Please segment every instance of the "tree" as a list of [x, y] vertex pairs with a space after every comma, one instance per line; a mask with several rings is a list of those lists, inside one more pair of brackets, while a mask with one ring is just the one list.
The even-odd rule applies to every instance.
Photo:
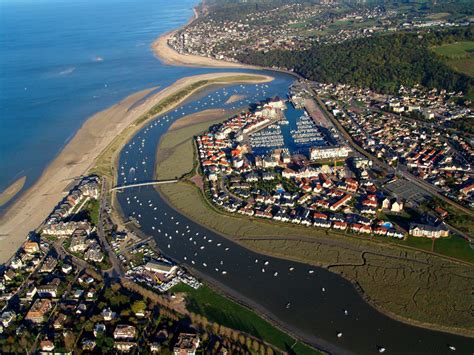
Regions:
[[134, 314], [143, 313], [146, 309], [147, 305], [146, 304], [143, 300], [137, 300], [132, 304], [131, 309]]

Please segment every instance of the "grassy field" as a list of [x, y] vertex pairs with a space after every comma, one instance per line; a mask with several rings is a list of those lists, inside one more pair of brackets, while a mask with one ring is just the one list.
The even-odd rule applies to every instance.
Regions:
[[463, 42], [458, 42], [447, 44], [440, 45], [433, 48], [434, 52], [444, 57], [451, 58], [449, 59], [456, 58], [462, 58], [470, 56], [474, 51], [474, 41], [467, 41]]
[[[266, 254], [326, 267], [350, 280], [359, 284], [367, 298], [381, 310], [410, 322], [428, 324], [440, 327], [456, 328], [458, 332], [474, 332], [474, 328], [469, 313], [470, 302], [468, 298], [474, 277], [474, 268], [414, 250], [397, 247], [398, 243], [427, 250], [431, 249], [431, 240], [421, 240], [409, 239], [405, 242], [397, 242], [383, 238], [384, 242], [372, 242], [363, 237], [350, 237], [313, 228], [277, 223], [250, 218], [224, 214], [213, 209], [196, 187], [187, 182], [160, 186], [160, 190], [173, 206], [192, 219], [230, 238], [234, 239], [249, 248]], [[447, 240], [441, 242], [437, 251], [441, 249], [450, 254], [458, 253], [457, 246], [448, 248], [443, 244], [451, 241]]]
[[157, 153], [157, 162], [155, 170], [157, 179], [171, 179], [178, 178], [192, 170], [194, 165], [194, 151], [192, 138], [212, 125], [223, 121], [230, 114], [223, 114], [223, 117], [205, 122], [192, 125], [168, 132], [161, 138]]
[[469, 261], [474, 264], [474, 251], [469, 245], [467, 241], [459, 237], [452, 236], [448, 238], [440, 238], [435, 241], [434, 250], [435, 252]]
[[474, 77], [474, 41], [466, 41], [464, 42], [459, 42], [437, 46], [432, 48], [435, 53], [442, 57], [443, 61], [449, 66], [455, 70], [470, 76], [470, 77]]
[[297, 354], [319, 354], [321, 353], [299, 342], [295, 344], [296, 340], [261, 318], [254, 312], [248, 308], [244, 307], [221, 295], [205, 285], [196, 290], [184, 284], [180, 284], [170, 290], [175, 293], [182, 292], [186, 293], [186, 299], [188, 311], [205, 316], [208, 320], [230, 328], [242, 331], [248, 333], [273, 345], [285, 351], [291, 348]]

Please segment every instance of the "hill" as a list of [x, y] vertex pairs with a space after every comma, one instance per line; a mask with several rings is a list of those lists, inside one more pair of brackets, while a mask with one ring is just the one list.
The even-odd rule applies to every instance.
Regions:
[[345, 83], [361, 87], [368, 87], [374, 90], [385, 93], [393, 93], [397, 91], [400, 85], [412, 86], [418, 83], [430, 88], [443, 88], [449, 91], [461, 91], [472, 96], [474, 92], [474, 80], [467, 75], [456, 71], [443, 62], [442, 58], [433, 52], [430, 48], [438, 45], [463, 41], [472, 41], [474, 37], [472, 26], [447, 31], [427, 32], [422, 34], [408, 33], [399, 33], [383, 35], [336, 44], [315, 46], [305, 51], [292, 51], [278, 50], [266, 52], [247, 51], [238, 58], [242, 62], [271, 67], [275, 66], [290, 69], [309, 79], [322, 82], [330, 82]]

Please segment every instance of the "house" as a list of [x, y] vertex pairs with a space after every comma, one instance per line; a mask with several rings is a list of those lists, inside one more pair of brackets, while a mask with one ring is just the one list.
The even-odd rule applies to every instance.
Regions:
[[33, 253], [39, 252], [40, 249], [38, 243], [36, 242], [30, 241], [26, 241], [23, 245], [23, 249], [26, 253], [31, 254], [35, 254]]
[[53, 342], [48, 339], [43, 339], [45, 340], [41, 341], [40, 346], [41, 350], [44, 351], [49, 352], [53, 351], [55, 347]]
[[45, 285], [42, 285], [37, 288], [37, 291], [40, 297], [47, 297], [56, 298], [57, 296], [58, 288], [60, 284], [60, 279], [56, 278], [49, 283]]
[[448, 212], [440, 207], [436, 207], [435, 210], [441, 218], [445, 218], [449, 216]]
[[398, 213], [403, 211], [404, 206], [404, 202], [400, 200], [394, 200], [391, 205], [391, 210], [392, 212], [396, 212]]
[[44, 261], [44, 262], [40, 270], [40, 272], [45, 273], [51, 273], [55, 268], [58, 263], [58, 261], [54, 258], [50, 256]]
[[15, 313], [10, 311], [7, 311], [3, 312], [0, 319], [4, 328], [7, 328], [16, 317]]
[[65, 314], [61, 313], [56, 317], [56, 318], [53, 323], [53, 327], [55, 330], [59, 330], [63, 328], [64, 327], [64, 323], [67, 321], [67, 317]]
[[93, 351], [96, 345], [96, 342], [93, 340], [85, 338], [85, 339], [82, 340], [82, 350], [87, 351]]
[[34, 323], [41, 323], [44, 321], [44, 317], [47, 313], [52, 307], [52, 303], [51, 300], [47, 299], [37, 299], [26, 315], [25, 319], [30, 321]]
[[114, 339], [130, 340], [135, 338], [136, 334], [136, 329], [134, 326], [130, 325], [124, 325], [118, 324], [113, 333]]
[[115, 318], [115, 312], [114, 312], [109, 308], [105, 308], [102, 312], [101, 314], [105, 322], [106, 321], [110, 321]]
[[449, 236], [449, 232], [444, 226], [440, 225], [435, 227], [435, 226], [428, 225], [422, 224], [410, 224], [409, 233], [409, 234], [413, 236], [418, 237], [437, 238]]
[[174, 347], [173, 352], [176, 355], [192, 355], [196, 354], [196, 351], [199, 347], [200, 341], [199, 337], [195, 334], [186, 333], [182, 333], [178, 335], [178, 339]]
[[114, 344], [114, 348], [121, 352], [124, 351], [128, 352], [129, 351], [137, 345], [138, 344], [134, 342], [124, 341], [116, 341]]

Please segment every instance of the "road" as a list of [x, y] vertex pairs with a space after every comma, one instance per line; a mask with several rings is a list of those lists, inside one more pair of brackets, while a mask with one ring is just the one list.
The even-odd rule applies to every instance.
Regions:
[[106, 274], [111, 278], [117, 278], [123, 275], [121, 264], [116, 255], [110, 246], [107, 240], [104, 228], [104, 219], [107, 214], [106, 210], [107, 202], [107, 183], [106, 179], [102, 179], [100, 196], [99, 199], [99, 213], [97, 229], [97, 234], [99, 242], [103, 251], [107, 254], [112, 267], [103, 273]]

